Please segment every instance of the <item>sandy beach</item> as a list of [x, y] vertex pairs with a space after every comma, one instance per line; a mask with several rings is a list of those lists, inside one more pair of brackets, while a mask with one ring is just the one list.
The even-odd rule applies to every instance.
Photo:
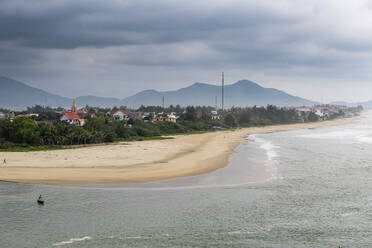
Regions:
[[[147, 182], [180, 177], [190, 176], [210, 172], [226, 166], [230, 156], [239, 144], [246, 141], [245, 136], [251, 134], [309, 128], [316, 128], [324, 126], [348, 124], [357, 120], [359, 117], [320, 122], [245, 128], [233, 130], [212, 132], [201, 134], [176, 136], [172, 139], [131, 142], [123, 142], [114, 144], [86, 147], [74, 149], [32, 152], [0, 152], [0, 181], [42, 184], [86, 184]], [[7, 164], [2, 164], [3, 158], [6, 158]]]

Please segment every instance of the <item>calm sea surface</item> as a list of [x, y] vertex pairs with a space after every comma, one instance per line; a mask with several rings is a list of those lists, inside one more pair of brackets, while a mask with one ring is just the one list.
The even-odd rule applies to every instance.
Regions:
[[[357, 123], [345, 126], [251, 135], [246, 138], [250, 141], [240, 145], [231, 157], [229, 166], [210, 174], [146, 184], [126, 185], [50, 186], [0, 183], [0, 248], [45, 247], [111, 247], [315, 247], [372, 247], [372, 111]], [[47, 205], [39, 207], [35, 201], [39, 193], [43, 194]]]

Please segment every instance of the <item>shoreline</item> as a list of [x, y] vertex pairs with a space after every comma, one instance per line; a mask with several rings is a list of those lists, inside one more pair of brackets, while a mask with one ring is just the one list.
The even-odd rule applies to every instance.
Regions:
[[228, 165], [230, 156], [239, 144], [247, 141], [245, 137], [251, 134], [264, 133], [331, 126], [344, 125], [352, 123], [358, 120], [361, 116], [308, 123], [285, 124], [259, 127], [252, 127], [190, 135], [178, 135], [171, 139], [128, 142], [121, 142], [117, 144], [86, 147], [75, 149], [55, 150], [31, 152], [0, 152], [0, 163], [5, 157], [7, 161], [6, 165], [0, 164], [0, 181], [34, 184], [49, 184], [53, 185], [74, 184], [104, 184], [127, 183], [140, 183], [156, 181], [180, 177], [192, 176], [211, 172], [224, 167]]

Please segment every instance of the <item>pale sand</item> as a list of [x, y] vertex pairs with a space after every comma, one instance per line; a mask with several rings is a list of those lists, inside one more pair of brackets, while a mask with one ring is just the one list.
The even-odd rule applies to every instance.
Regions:
[[[358, 117], [322, 122], [245, 128], [235, 130], [212, 132], [202, 134], [174, 136], [174, 139], [131, 142], [63, 150], [31, 152], [0, 152], [0, 180], [4, 181], [15, 182], [45, 184], [88, 184], [111, 183], [147, 182], [194, 175], [211, 172], [226, 166], [230, 156], [239, 144], [247, 140], [243, 139], [249, 134], [322, 127], [323, 126], [348, 124], [355, 121]], [[8, 161], [6, 165], [1, 164], [4, 158]]]

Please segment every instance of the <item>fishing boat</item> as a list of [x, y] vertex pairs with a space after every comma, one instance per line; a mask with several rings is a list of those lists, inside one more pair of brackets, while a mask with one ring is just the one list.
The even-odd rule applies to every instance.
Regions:
[[44, 205], [44, 200], [42, 198], [41, 193], [37, 200], [37, 203], [40, 205]]

